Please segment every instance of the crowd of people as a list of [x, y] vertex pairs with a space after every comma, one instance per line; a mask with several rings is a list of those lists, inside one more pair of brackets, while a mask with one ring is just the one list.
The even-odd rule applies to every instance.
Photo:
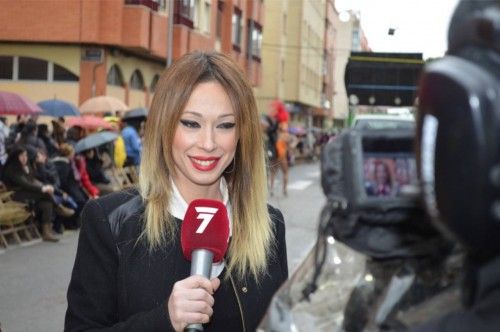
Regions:
[[114, 117], [106, 117], [119, 137], [114, 141], [87, 149], [75, 151], [76, 143], [93, 132], [78, 125], [66, 129], [64, 117], [51, 120], [52, 129], [47, 123], [39, 123], [37, 116], [17, 116], [16, 122], [8, 126], [5, 117], [0, 120], [0, 182], [4, 190], [13, 191], [11, 199], [24, 203], [33, 212], [44, 241], [58, 242], [57, 233], [62, 234], [65, 229], [77, 229], [81, 226], [80, 215], [85, 204], [89, 199], [103, 196], [119, 189], [118, 184], [113, 182], [111, 169], [115, 167], [134, 166], [139, 164], [142, 142], [139, 132], [140, 120], [134, 119], [126, 122]]

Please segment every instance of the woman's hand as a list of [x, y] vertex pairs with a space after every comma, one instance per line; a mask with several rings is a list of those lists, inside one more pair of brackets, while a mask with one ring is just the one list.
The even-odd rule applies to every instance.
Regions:
[[171, 294], [168, 301], [168, 311], [172, 326], [177, 332], [182, 332], [187, 325], [195, 323], [207, 323], [212, 315], [214, 302], [213, 294], [218, 288], [220, 284], [220, 280], [216, 278], [209, 280], [201, 276], [191, 276], [175, 283]]

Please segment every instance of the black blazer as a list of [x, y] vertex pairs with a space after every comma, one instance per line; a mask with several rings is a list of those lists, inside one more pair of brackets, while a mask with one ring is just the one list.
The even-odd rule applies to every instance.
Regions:
[[[144, 241], [138, 239], [142, 230], [141, 220], [144, 212], [144, 206], [139, 195], [133, 191], [123, 191], [89, 201], [82, 212], [82, 228], [80, 232], [77, 253], [67, 296], [68, 302], [64, 331], [173, 331], [168, 315], [167, 304], [174, 283], [190, 276], [190, 263], [183, 257], [179, 239], [151, 253]], [[215, 294], [214, 313], [209, 324], [204, 324], [204, 331], [255, 331], [275, 292], [288, 276], [284, 221], [280, 211], [269, 206], [274, 232], [274, 245], [269, 257], [266, 274], [258, 284], [250, 277], [240, 280], [232, 275], [228, 280], [224, 279], [226, 268], [220, 276], [221, 285]], [[181, 220], [177, 220], [180, 226]]]

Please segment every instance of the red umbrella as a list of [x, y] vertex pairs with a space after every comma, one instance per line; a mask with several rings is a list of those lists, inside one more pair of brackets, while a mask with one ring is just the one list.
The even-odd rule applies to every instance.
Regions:
[[25, 97], [12, 92], [0, 91], [0, 114], [5, 115], [21, 115], [38, 114], [42, 112], [42, 109], [32, 101]]
[[112, 130], [113, 128], [111, 124], [102, 118], [94, 116], [88, 115], [89, 116], [69, 117], [65, 122], [65, 126], [70, 127], [74, 126], [78, 126], [87, 129], [99, 129], [99, 128]]

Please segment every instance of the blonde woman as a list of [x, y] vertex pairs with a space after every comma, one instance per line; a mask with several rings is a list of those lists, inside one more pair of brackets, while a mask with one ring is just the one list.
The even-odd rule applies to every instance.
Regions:
[[[265, 158], [259, 118], [252, 90], [243, 73], [234, 61], [222, 54], [197, 52], [183, 56], [168, 69], [159, 80], [146, 125], [138, 191], [116, 193], [89, 202], [84, 210], [78, 249], [68, 293], [68, 306], [65, 325], [65, 331], [99, 330], [113, 327], [113, 331], [183, 331], [188, 324], [202, 323], [205, 331], [254, 331], [265, 312], [273, 294], [288, 275], [283, 217], [280, 211], [267, 205]], [[188, 203], [197, 198], [217, 199], [225, 203], [229, 213], [231, 234], [230, 244], [223, 265], [213, 266], [211, 280], [198, 276], [190, 276], [190, 263], [183, 258], [179, 231]]]

